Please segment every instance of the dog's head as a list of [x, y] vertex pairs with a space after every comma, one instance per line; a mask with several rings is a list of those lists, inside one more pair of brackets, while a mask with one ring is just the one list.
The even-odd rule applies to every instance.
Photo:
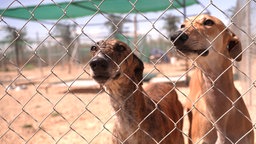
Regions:
[[226, 57], [235, 59], [236, 61], [240, 61], [242, 57], [240, 53], [242, 50], [241, 43], [237, 36], [232, 32], [217, 18], [209, 15], [204, 14], [186, 20], [181, 26], [180, 30], [171, 35], [171, 39], [176, 47], [179, 51], [193, 59], [198, 58], [198, 59], [203, 58], [208, 56], [213, 57], [216, 59], [218, 58], [217, 55], [221, 55]]
[[91, 69], [91, 75], [95, 81], [96, 80], [99, 84], [105, 84], [109, 82], [117, 81], [122, 77], [128, 77], [134, 81], [135, 83], [139, 83], [142, 79], [143, 77], [143, 72], [144, 66], [142, 61], [134, 54], [132, 52], [129, 46], [123, 42], [120, 41], [115, 39], [109, 39], [111, 40], [101, 41], [96, 43], [96, 45], [91, 46], [91, 53], [93, 57], [90, 62], [89, 64]]

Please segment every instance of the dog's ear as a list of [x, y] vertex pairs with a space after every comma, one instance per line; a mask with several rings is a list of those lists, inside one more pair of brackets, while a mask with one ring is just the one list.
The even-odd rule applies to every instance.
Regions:
[[227, 48], [230, 54], [231, 58], [235, 59], [236, 61], [240, 61], [242, 60], [242, 56], [241, 51], [242, 53], [242, 48], [241, 41], [239, 39], [233, 32], [229, 31], [231, 34], [231, 39], [229, 40]]
[[134, 54], [133, 55], [133, 62], [135, 65], [134, 73], [135, 73], [136, 78], [138, 81], [139, 82], [143, 79], [143, 75], [144, 65], [142, 61]]

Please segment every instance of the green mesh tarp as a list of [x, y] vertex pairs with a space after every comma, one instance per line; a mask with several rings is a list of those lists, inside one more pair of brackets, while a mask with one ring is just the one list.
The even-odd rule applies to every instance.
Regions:
[[59, 3], [54, 3], [43, 5], [23, 7], [9, 8], [0, 10], [0, 16], [4, 17], [8, 17], [20, 19], [43, 20], [49, 19], [55, 20], [57, 19], [74, 18], [91, 15], [102, 13], [106, 14], [117, 13], [139, 13], [159, 11], [168, 9], [179, 8], [192, 5], [197, 3], [197, 0], [136, 0], [86, 0], [84, 1], [65, 2]]

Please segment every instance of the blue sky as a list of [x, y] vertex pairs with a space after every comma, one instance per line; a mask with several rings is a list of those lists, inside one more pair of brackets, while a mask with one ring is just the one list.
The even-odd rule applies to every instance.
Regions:
[[[205, 7], [197, 5], [191, 6], [187, 8], [187, 15], [194, 15], [202, 12], [207, 10], [213, 15], [221, 19], [224, 23], [228, 24], [229, 20], [222, 12], [227, 12], [227, 10], [236, 5], [236, 0], [231, 0], [228, 2], [224, 0], [199, 0]], [[2, 20], [0, 23], [0, 27], [4, 25], [6, 26], [5, 22], [10, 26], [15, 27], [19, 29], [25, 27], [29, 38], [35, 39], [37, 34], [41, 39], [49, 35], [48, 32], [52, 30], [53, 24], [48, 24], [42, 23], [23, 20], [19, 20], [10, 18], [4, 18], [4, 23]], [[89, 22], [90, 24], [97, 23], [102, 23], [102, 25], [92, 26], [87, 26], [82, 30], [85, 32], [92, 38], [108, 36], [107, 35], [109, 32], [107, 28], [103, 23], [107, 20], [101, 15], [97, 15]], [[138, 24], [138, 33], [143, 35], [147, 34], [151, 37], [155, 37], [160, 36], [159, 31], [165, 34], [165, 30], [163, 28], [164, 21], [160, 20], [159, 21], [143, 22]], [[21, 4], [25, 6], [32, 5], [36, 5], [42, 1], [40, 0], [21, 0], [13, 2], [13, 0], [1, 0], [0, 8], [14, 7], [21, 6]], [[153, 13], [148, 13], [142, 14], [146, 17], [150, 19], [157, 19], [164, 12], [155, 12]], [[73, 20], [82, 25], [83, 25], [92, 17], [89, 16], [75, 19]], [[127, 23], [125, 26], [126, 31], [133, 35], [134, 27], [133, 23]], [[171, 13], [182, 17], [182, 14], [175, 10], [168, 10], [165, 15]], [[141, 15], [137, 15], [137, 20], [145, 20], [145, 18]], [[52, 0], [44, 0], [42, 4], [52, 3]], [[130, 19], [133, 19], [135, 15], [131, 14], [127, 17]], [[64, 0], [54, 0], [55, 3], [66, 1]], [[70, 20], [64, 20], [65, 23], [74, 23]], [[152, 29], [152, 25], [154, 22], [154, 26], [157, 30]], [[49, 21], [48, 22], [54, 23], [57, 21]], [[1, 31], [0, 28], [0, 35], [3, 35]], [[181, 8], [180, 11], [184, 11]]]

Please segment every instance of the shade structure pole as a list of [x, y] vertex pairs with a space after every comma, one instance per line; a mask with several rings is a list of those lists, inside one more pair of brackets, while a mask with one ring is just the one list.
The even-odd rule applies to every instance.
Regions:
[[[245, 16], [245, 21], [247, 33], [250, 37], [251, 35], [251, 17], [250, 8], [251, 10], [250, 0], [247, 0], [247, 5], [245, 11], [246, 11]], [[246, 71], [250, 78], [252, 78], [252, 74], [251, 73], [252, 69], [251, 68], [252, 64], [251, 61], [252, 63], [251, 54], [251, 49], [249, 48], [248, 49], [245, 53], [245, 57], [247, 58], [246, 61], [245, 60], [247, 66], [246, 67]], [[250, 89], [249, 94], [249, 105], [253, 106], [252, 105], [252, 101], [253, 103], [252, 96], [252, 92]], [[247, 86], [246, 86], [247, 88], [251, 87], [252, 81], [251, 79], [247, 79], [244, 81], [247, 81]], [[251, 40], [252, 39], [248, 38], [246, 40], [246, 45], [249, 47], [250, 47]]]
[[138, 40], [137, 27], [137, 14], [135, 14], [134, 17], [134, 40], [133, 40], [136, 51], [137, 53], [138, 51], [138, 43], [137, 45]]
[[[186, 0], [183, 0], [182, 6], [183, 8], [183, 18], [185, 22], [187, 16], [186, 11]], [[186, 72], [189, 68], [189, 63], [187, 58], [185, 61]], [[187, 72], [185, 76], [186, 78], [186, 85], [189, 85], [189, 76]]]

